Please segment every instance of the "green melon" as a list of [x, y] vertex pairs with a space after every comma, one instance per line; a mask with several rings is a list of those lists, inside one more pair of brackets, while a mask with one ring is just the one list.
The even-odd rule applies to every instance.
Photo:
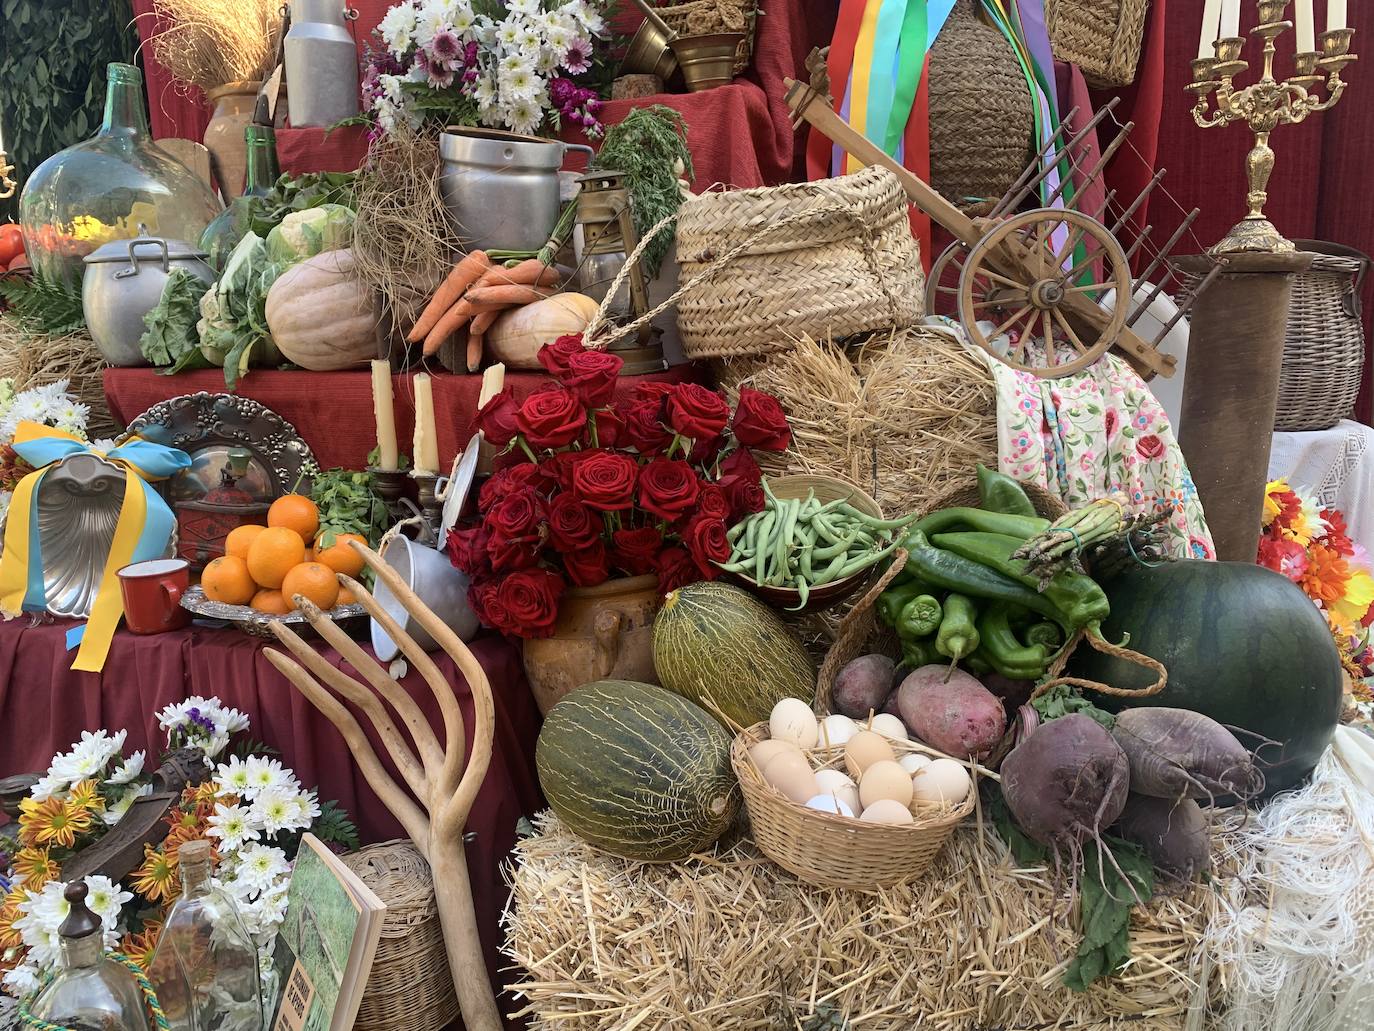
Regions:
[[579, 687], [550, 709], [537, 741], [536, 765], [541, 787], [552, 809], [573, 832], [600, 849], [629, 859], [655, 861], [680, 859], [711, 846], [735, 821], [740, 801], [739, 787], [730, 764], [731, 735], [704, 710], [668, 690], [637, 682], [604, 680]]
[[792, 696], [811, 703], [815, 694], [816, 669], [797, 636], [778, 615], [745, 590], [718, 581], [693, 583], [669, 594], [654, 622], [654, 664], [661, 685], [713, 712], [713, 706], [742, 728], [767, 719], [777, 701]]

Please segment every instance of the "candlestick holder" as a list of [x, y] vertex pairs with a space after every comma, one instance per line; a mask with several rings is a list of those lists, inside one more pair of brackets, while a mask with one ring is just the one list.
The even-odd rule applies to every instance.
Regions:
[[406, 472], [401, 470], [391, 470], [369, 467], [368, 472], [373, 475], [375, 482], [375, 491], [385, 504], [393, 522], [399, 521], [404, 515], [402, 503], [405, 493], [408, 476]]
[[437, 539], [438, 531], [442, 518], [442, 507], [443, 501], [436, 491], [439, 478], [436, 474], [415, 472], [410, 474], [417, 484], [419, 506], [425, 525], [421, 541], [432, 544]]
[[[1244, 37], [1223, 37], [1213, 42], [1215, 57], [1195, 59], [1192, 63], [1192, 80], [1185, 89], [1198, 97], [1192, 113], [1199, 127], [1210, 128], [1243, 120], [1254, 134], [1254, 145], [1245, 158], [1248, 187], [1246, 216], [1208, 251], [1213, 255], [1243, 252], [1282, 252], [1295, 250], [1264, 215], [1268, 183], [1276, 158], [1269, 144], [1270, 134], [1281, 124], [1297, 124], [1314, 112], [1329, 110], [1338, 102], [1346, 86], [1339, 73], [1357, 57], [1348, 53], [1354, 29], [1347, 28], [1327, 30], [1319, 35], [1320, 51], [1295, 53], [1296, 74], [1280, 82], [1272, 75], [1277, 37], [1294, 26], [1284, 17], [1289, 0], [1257, 0], [1260, 22], [1250, 33], [1263, 41], [1261, 78], [1248, 86], [1237, 88], [1233, 79], [1250, 67], [1242, 55]], [[1315, 93], [1324, 81], [1326, 92], [1324, 100]], [[1207, 96], [1215, 94], [1215, 109], [1209, 110]]]

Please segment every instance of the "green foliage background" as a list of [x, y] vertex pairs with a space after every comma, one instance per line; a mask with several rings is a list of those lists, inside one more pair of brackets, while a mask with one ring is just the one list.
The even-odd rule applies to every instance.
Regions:
[[[129, 0], [0, 0], [0, 122], [10, 163], [17, 167], [13, 177], [22, 184], [26, 175], [49, 156], [92, 135], [101, 125], [106, 84], [106, 66], [110, 61], [132, 62], [138, 43]], [[0, 203], [0, 221], [17, 216], [17, 196]]]

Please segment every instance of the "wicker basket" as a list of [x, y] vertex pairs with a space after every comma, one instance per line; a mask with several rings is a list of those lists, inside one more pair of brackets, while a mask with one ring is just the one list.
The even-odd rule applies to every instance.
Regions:
[[914, 325], [921, 317], [924, 279], [918, 245], [910, 232], [905, 194], [893, 172], [874, 165], [852, 175], [806, 183], [703, 194], [683, 204], [675, 235], [682, 287], [678, 305], [678, 323], [686, 358], [697, 359], [767, 354], [790, 348], [789, 334], [839, 338], [884, 327]]
[[[769, 737], [767, 722], [760, 722], [737, 735], [731, 749], [732, 766], [742, 788], [754, 840], [766, 857], [809, 883], [831, 887], [870, 889], [890, 886], [912, 880], [925, 871], [960, 821], [975, 809], [977, 784], [962, 804], [952, 807], [929, 807], [913, 801], [911, 809], [916, 821], [909, 825], [883, 825], [813, 810], [788, 798], [765, 781], [748, 754], [749, 747]], [[843, 767], [843, 747], [817, 748], [824, 769]], [[909, 742], [891, 742], [897, 754], [939, 754]]]
[[1150, 0], [1048, 0], [1045, 11], [1046, 22], [1055, 58], [1078, 65], [1089, 85], [1099, 88], [1117, 88], [1133, 83], [1140, 55], [1144, 22]]
[[375, 844], [341, 858], [387, 906], [381, 936], [362, 1004], [354, 1025], [356, 1031], [438, 1031], [457, 1020], [460, 1012], [452, 981], [429, 866], [408, 839]]
[[1359, 289], [1371, 259], [1351, 247], [1319, 241], [1294, 241], [1299, 250], [1317, 252], [1309, 269], [1293, 277], [1275, 423], [1275, 431], [1326, 430], [1351, 414], [1357, 397], [1364, 365], [1365, 341]]
[[752, 55], [758, 11], [752, 0], [691, 0], [687, 3], [655, 8], [658, 14], [670, 28], [683, 37], [728, 32], [742, 32], [746, 37], [738, 44], [733, 73], [737, 76], [747, 68]]

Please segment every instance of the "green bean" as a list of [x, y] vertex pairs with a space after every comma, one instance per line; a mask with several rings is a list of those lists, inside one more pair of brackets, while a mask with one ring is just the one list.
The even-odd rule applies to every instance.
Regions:
[[752, 519], [745, 519], [735, 524], [727, 530], [727, 539], [732, 545], [744, 534], [752, 523]]
[[756, 583], [763, 583], [765, 563], [769, 550], [767, 545], [773, 525], [776, 520], [776, 511], [772, 509], [766, 509], [759, 520], [760, 524], [755, 562], [755, 572], [754, 579]]
[[910, 524], [915, 517], [911, 515], [896, 520], [885, 520], [873, 516], [845, 503], [839, 510], [851, 518], [861, 522], [875, 529], [894, 530], [903, 528]]
[[788, 608], [794, 612], [805, 607], [809, 596], [810, 586], [805, 579], [799, 577], [796, 582], [796, 588], [798, 595], [798, 603], [794, 606]]
[[800, 574], [806, 579], [810, 581], [813, 577], [813, 568], [814, 548], [809, 548], [802, 551], [799, 563]]
[[785, 568], [787, 552], [791, 545], [797, 522], [798, 515], [801, 506], [798, 500], [785, 501], [780, 511], [779, 519], [782, 528], [775, 547], [776, 562], [779, 566]]
[[813, 552], [813, 560], [823, 561], [847, 554], [851, 549], [854, 543], [852, 538], [847, 538], [834, 544], [824, 547], [815, 548]]

